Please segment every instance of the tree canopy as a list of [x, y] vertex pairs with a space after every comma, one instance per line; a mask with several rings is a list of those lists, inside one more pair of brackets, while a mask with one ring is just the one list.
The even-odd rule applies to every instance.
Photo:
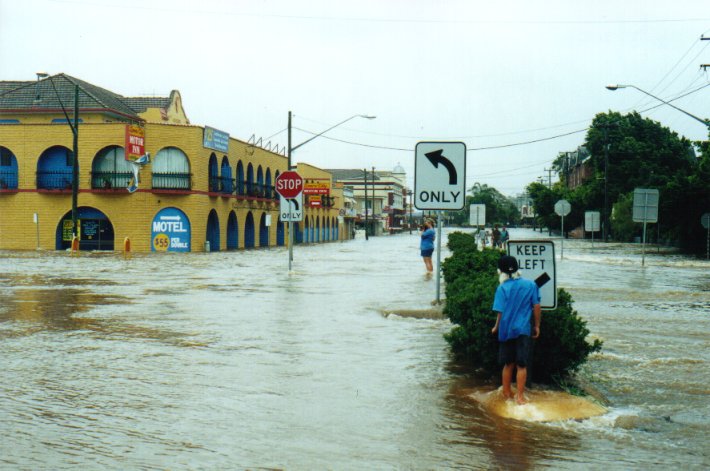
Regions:
[[[550, 227], [559, 227], [559, 218], [554, 212], [554, 203], [560, 199], [566, 199], [572, 204], [572, 213], [565, 218], [565, 226], [569, 228], [582, 225], [585, 211], [596, 210], [601, 212], [603, 222], [605, 165], [608, 161], [606, 189], [610, 233], [615, 240], [627, 241], [640, 234], [641, 225], [630, 222], [634, 188], [658, 189], [660, 194], [659, 220], [661, 239], [678, 245], [687, 250], [700, 251], [704, 243], [700, 218], [704, 212], [710, 212], [710, 142], [694, 143], [658, 123], [634, 112], [624, 115], [617, 112], [609, 112], [596, 115], [587, 133], [584, 145], [590, 156], [584, 164], [590, 166], [591, 176], [579, 186], [569, 190], [562, 181], [549, 188], [539, 183], [531, 183], [527, 188], [541, 223]], [[562, 174], [567, 170], [565, 154], [560, 154], [553, 164], [555, 169]], [[696, 157], [696, 148], [700, 150], [700, 156]]]

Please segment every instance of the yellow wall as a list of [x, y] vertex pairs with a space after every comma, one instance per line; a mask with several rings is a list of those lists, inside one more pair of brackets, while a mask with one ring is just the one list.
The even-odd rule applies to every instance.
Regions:
[[[164, 147], [178, 147], [188, 156], [192, 178], [192, 190], [179, 194], [151, 189], [151, 163], [141, 169], [141, 183], [137, 192], [130, 194], [123, 190], [91, 190], [91, 175], [92, 161], [99, 151], [109, 145], [124, 146], [125, 125], [94, 123], [84, 114], [84, 123], [79, 126], [79, 184], [78, 205], [92, 207], [104, 213], [113, 225], [115, 249], [120, 251], [124, 237], [131, 238], [133, 251], [151, 251], [151, 222], [158, 211], [166, 207], [175, 207], [186, 213], [191, 225], [191, 251], [202, 251], [205, 243], [208, 216], [211, 210], [215, 210], [219, 220], [220, 232], [220, 250], [226, 250], [228, 217], [231, 211], [235, 211], [239, 226], [239, 249], [244, 247], [244, 227], [248, 211], [252, 212], [255, 228], [255, 246], [259, 246], [259, 222], [262, 214], [271, 214], [272, 224], [269, 230], [269, 246], [275, 245], [279, 210], [278, 200], [265, 201], [228, 195], [216, 195], [208, 191], [208, 166], [211, 153], [216, 155], [219, 167], [225, 154], [202, 147], [203, 127], [149, 123], [145, 125], [146, 151], [154, 156]], [[33, 221], [33, 213], [39, 215], [39, 246], [43, 249], [55, 249], [56, 228], [66, 213], [71, 211], [71, 191], [36, 191], [37, 162], [45, 150], [57, 144], [72, 149], [72, 134], [68, 125], [21, 124], [17, 125], [0, 125], [0, 146], [6, 147], [15, 155], [18, 162], [18, 191], [0, 190], [0, 249], [34, 249], [37, 245], [36, 226]], [[254, 167], [254, 182], [258, 166], [271, 170], [272, 186], [277, 172], [284, 172], [288, 163], [285, 157], [232, 138], [227, 156], [235, 180], [237, 162], [241, 159], [245, 170], [250, 162]], [[307, 209], [306, 215], [334, 217], [337, 222], [338, 208], [322, 209]], [[307, 174], [330, 179], [330, 174], [314, 167], [299, 165]], [[342, 207], [342, 195], [338, 207]]]

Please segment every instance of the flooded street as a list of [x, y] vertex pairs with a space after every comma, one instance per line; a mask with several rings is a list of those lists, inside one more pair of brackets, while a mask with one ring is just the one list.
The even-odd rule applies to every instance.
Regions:
[[[492, 468], [701, 469], [710, 466], [707, 435], [710, 430], [710, 262], [648, 250], [642, 269], [640, 246], [564, 241], [564, 259], [557, 261], [557, 285], [569, 290], [592, 335], [604, 339], [604, 348], [584, 366], [580, 375], [610, 401], [608, 414], [588, 420], [539, 424], [502, 419], [486, 414], [470, 396], [470, 390], [485, 387], [452, 361], [443, 334], [452, 328], [448, 320], [401, 317], [390, 313], [429, 310], [435, 295], [435, 281], [428, 279], [418, 250], [418, 233], [294, 248], [294, 272], [289, 274], [286, 248], [234, 252], [135, 255], [129, 261], [116, 254], [82, 254], [77, 259], [59, 252], [0, 252], [0, 433], [0, 469], [272, 469], [488, 469]], [[512, 229], [511, 240], [546, 237], [528, 230]]]

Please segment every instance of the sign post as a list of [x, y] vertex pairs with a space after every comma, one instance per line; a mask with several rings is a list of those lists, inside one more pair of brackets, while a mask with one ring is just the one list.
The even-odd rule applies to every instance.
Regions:
[[556, 202], [554, 207], [555, 213], [561, 216], [561, 259], [563, 259], [564, 250], [563, 247], [563, 242], [565, 237], [564, 228], [564, 217], [571, 212], [571, 204], [566, 200], [562, 199]]
[[[279, 174], [275, 180], [275, 190], [280, 196], [280, 216], [282, 221], [288, 221], [289, 223], [302, 220], [303, 216], [302, 192], [304, 183], [302, 178], [297, 172], [289, 170]], [[289, 248], [289, 273], [292, 269], [293, 251], [293, 234], [292, 225], [289, 224], [288, 246]], [[288, 220], [283, 217], [286, 213]]]
[[440, 210], [460, 210], [464, 208], [465, 196], [466, 162], [466, 145], [462, 142], [418, 142], [415, 147], [415, 172], [414, 189], [415, 197], [414, 206], [420, 210], [438, 210], [437, 237], [436, 302], [440, 304], [440, 283], [441, 272], [440, 261], [441, 231], [442, 223]]
[[707, 228], [707, 240], [706, 259], [710, 259], [710, 213], [706, 213], [701, 216], [701, 223], [706, 230]]
[[486, 222], [486, 204], [470, 204], [470, 213], [469, 224], [476, 227], [485, 226]]
[[636, 188], [634, 192], [633, 209], [632, 218], [634, 222], [643, 222], [642, 251], [642, 267], [645, 263], [645, 253], [646, 225], [648, 222], [657, 223], [659, 199], [659, 191], [656, 189], [650, 189]]
[[554, 249], [554, 243], [550, 240], [520, 240], [520, 241], [508, 241], [508, 254], [516, 258], [518, 262], [519, 270], [524, 278], [534, 281], [540, 289], [541, 299], [541, 309], [546, 310], [554, 310], [557, 306], [556, 275], [556, 269]]
[[594, 232], [600, 231], [600, 211], [585, 211], [585, 231], [592, 233], [592, 247], [594, 247]]

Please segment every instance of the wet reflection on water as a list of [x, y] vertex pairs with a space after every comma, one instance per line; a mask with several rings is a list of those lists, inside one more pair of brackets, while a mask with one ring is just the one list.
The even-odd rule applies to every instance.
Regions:
[[[476, 380], [465, 366], [453, 363], [442, 335], [452, 327], [432, 305], [435, 281], [426, 278], [418, 250], [418, 234], [295, 248], [294, 273], [288, 274], [285, 248], [224, 253], [136, 255], [128, 261], [114, 254], [94, 254], [73, 258], [57, 252], [0, 252], [0, 411], [4, 440], [0, 442], [0, 468], [51, 469], [101, 468], [118, 469], [242, 468], [333, 469], [430, 469], [641, 468], [653, 466], [695, 468], [709, 461], [703, 438], [710, 425], [709, 389], [710, 264], [673, 255], [647, 254], [647, 268], [641, 269], [638, 248], [617, 244], [592, 249], [587, 242], [565, 241], [565, 260], [558, 261], [558, 284], [570, 290], [593, 335], [605, 339], [605, 348], [583, 368], [582, 375], [611, 400], [610, 413], [591, 420], [540, 424], [503, 419], [489, 413], [470, 397], [473, 391], [497, 386]], [[521, 239], [540, 236], [518, 231]]]

